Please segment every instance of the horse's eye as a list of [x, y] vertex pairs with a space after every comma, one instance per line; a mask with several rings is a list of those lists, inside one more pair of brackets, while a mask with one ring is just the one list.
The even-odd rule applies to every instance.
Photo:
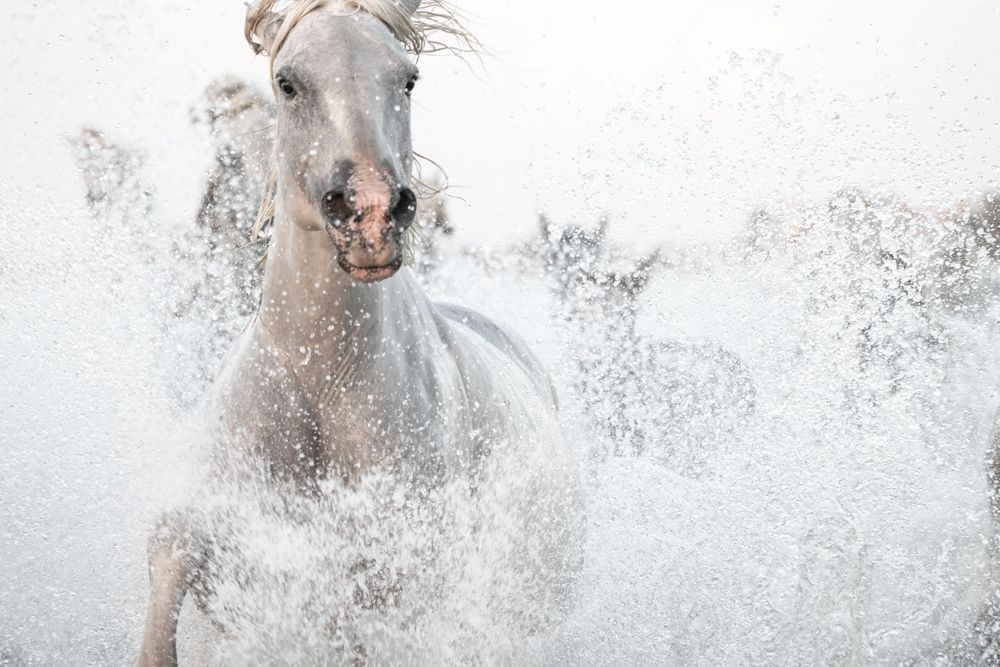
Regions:
[[417, 80], [417, 76], [412, 76], [409, 80], [406, 85], [405, 90], [405, 95], [410, 96], [415, 86]]
[[296, 93], [294, 86], [285, 78], [277, 78], [277, 84], [282, 93], [286, 98], [286, 99], [290, 99], [294, 97]]

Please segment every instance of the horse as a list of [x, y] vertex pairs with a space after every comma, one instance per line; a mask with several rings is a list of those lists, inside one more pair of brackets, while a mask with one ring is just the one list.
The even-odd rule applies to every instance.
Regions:
[[254, 88], [236, 77], [226, 76], [213, 81], [204, 91], [201, 103], [191, 111], [192, 123], [209, 125], [215, 149], [214, 163], [209, 173], [196, 219], [198, 230], [205, 241], [204, 260], [210, 268], [209, 275], [221, 284], [207, 288], [208, 292], [224, 299], [243, 320], [254, 312], [259, 297], [261, 273], [259, 269], [263, 244], [252, 242], [251, 231], [256, 218], [273, 144], [273, 112]]
[[538, 217], [539, 239], [529, 251], [549, 275], [560, 325], [572, 334], [576, 369], [574, 385], [596, 436], [593, 454], [599, 460], [609, 455], [647, 457], [686, 476], [697, 477], [703, 473], [713, 452], [743, 426], [755, 411], [756, 388], [748, 368], [738, 356], [712, 339], [694, 340], [664, 339], [640, 333], [637, 323], [646, 286], [664, 267], [674, 268], [660, 247], [639, 258], [617, 249], [608, 240], [609, 217], [602, 216], [595, 227], [568, 224], [560, 232], [544, 213]]
[[78, 135], [69, 138], [69, 143], [85, 189], [85, 201], [94, 219], [108, 227], [119, 225], [127, 229], [140, 229], [150, 213], [152, 194], [149, 188], [141, 180], [140, 173], [147, 159], [146, 151], [121, 145], [111, 140], [107, 134], [91, 127], [83, 127]]
[[[230, 634], [239, 604], [212, 605], [212, 599], [227, 590], [231, 601], [254, 588], [252, 569], [223, 582], [221, 561], [241, 555], [225, 538], [226, 511], [251, 497], [270, 508], [268, 517], [289, 526], [309, 524], [308, 510], [330, 497], [374, 489], [390, 515], [448, 488], [459, 488], [469, 502], [488, 496], [508, 498], [508, 515], [477, 523], [456, 539], [477, 540], [495, 524], [524, 539], [519, 585], [539, 607], [512, 610], [532, 633], [552, 627], [571, 609], [575, 577], [582, 564], [583, 515], [579, 472], [559, 424], [556, 393], [545, 367], [516, 333], [468, 307], [430, 302], [403, 261], [407, 235], [416, 215], [409, 105], [419, 72], [410, 54], [419, 54], [434, 26], [456, 34], [460, 30], [437, 0], [300, 0], [258, 0], [248, 8], [245, 35], [254, 51], [268, 55], [277, 119], [275, 148], [254, 233], [270, 227], [260, 305], [224, 360], [209, 401], [209, 441], [201, 489], [187, 505], [163, 514], [149, 541], [150, 598], [137, 666], [177, 665], [177, 620], [188, 592], [215, 625]], [[359, 589], [353, 600], [369, 612], [391, 615], [416, 575], [373, 566], [363, 560], [346, 565]], [[344, 662], [365, 660], [363, 647], [349, 647]], [[228, 495], [230, 504], [199, 502]]]

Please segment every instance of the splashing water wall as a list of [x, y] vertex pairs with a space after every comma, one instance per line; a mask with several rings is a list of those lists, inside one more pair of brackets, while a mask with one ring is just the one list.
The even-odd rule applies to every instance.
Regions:
[[[453, 184], [450, 217], [456, 234], [440, 237], [422, 278], [433, 296], [476, 306], [515, 326], [552, 368], [586, 493], [587, 546], [574, 609], [550, 641], [525, 639], [512, 662], [532, 664], [952, 664], [980, 655], [972, 627], [993, 590], [985, 455], [1000, 376], [996, 181], [1000, 158], [994, 42], [1000, 11], [988, 3], [838, 3], [836, 9], [796, 3], [721, 2], [668, 11], [656, 3], [549, 3], [512, 2], [462, 4], [486, 46], [485, 76], [446, 56], [424, 58], [414, 114], [415, 148], [446, 166]], [[155, 515], [185, 495], [201, 445], [199, 413], [214, 364], [240, 326], [254, 278], [232, 279], [196, 221], [218, 141], [188, 113], [210, 81], [229, 71], [265, 90], [265, 62], [252, 60], [241, 40], [242, 5], [219, 1], [189, 10], [109, 2], [94, 6], [4, 8], [13, 25], [4, 45], [0, 222], [0, 665], [127, 664], [135, 658], [146, 598], [145, 542]], [[489, 562], [454, 586], [434, 618], [409, 622], [455, 650], [443, 662], [476, 647], [483, 663], [510, 657], [516, 629], [486, 624], [474, 590]], [[306, 533], [261, 563], [278, 571], [319, 562]], [[76, 167], [83, 154], [117, 166], [95, 187]], [[421, 550], [420, 516], [394, 542], [412, 559]], [[97, 127], [113, 148], [87, 143], [84, 125]], [[465, 516], [450, 514], [447, 528], [462, 533]], [[346, 513], [362, 500], [332, 495]], [[285, 617], [268, 628], [302, 628]], [[369, 642], [382, 636], [377, 613]]]

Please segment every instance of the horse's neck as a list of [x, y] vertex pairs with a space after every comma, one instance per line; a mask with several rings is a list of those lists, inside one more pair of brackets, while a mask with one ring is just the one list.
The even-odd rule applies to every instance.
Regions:
[[336, 249], [325, 230], [305, 230], [283, 215], [279, 209], [276, 213], [275, 229], [269, 247], [260, 312], [260, 319], [274, 345], [281, 349], [307, 393], [313, 393], [350, 371], [348, 367], [359, 362], [364, 353], [371, 354], [381, 339], [385, 283], [367, 285], [350, 280], [336, 262]]

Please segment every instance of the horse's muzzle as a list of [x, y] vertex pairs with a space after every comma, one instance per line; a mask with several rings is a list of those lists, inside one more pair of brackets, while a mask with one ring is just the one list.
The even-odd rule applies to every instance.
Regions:
[[378, 282], [392, 276], [401, 268], [403, 259], [401, 254], [394, 260], [387, 265], [383, 266], [360, 267], [350, 264], [341, 253], [338, 257], [338, 264], [348, 275], [352, 279], [359, 282], [368, 283]]
[[327, 229], [337, 248], [339, 265], [353, 279], [362, 282], [373, 282], [387, 278], [396, 273], [402, 264], [403, 236], [416, 216], [416, 197], [409, 188], [392, 188], [384, 186], [356, 191], [329, 190], [322, 198], [322, 210]]

